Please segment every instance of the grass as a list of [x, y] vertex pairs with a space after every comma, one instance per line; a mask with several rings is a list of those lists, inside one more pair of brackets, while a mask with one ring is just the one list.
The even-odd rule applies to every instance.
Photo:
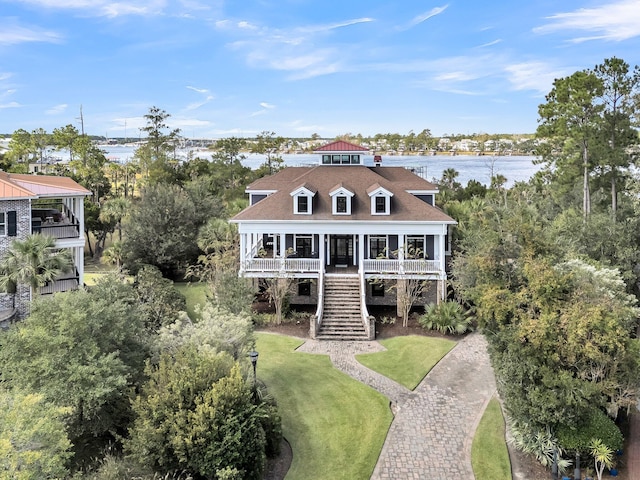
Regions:
[[440, 359], [450, 351], [457, 342], [445, 339], [412, 335], [407, 336], [401, 336], [379, 341], [388, 351], [382, 352], [356, 355], [357, 360], [367, 367], [387, 377], [392, 379], [411, 390], [413, 390]]
[[186, 297], [187, 312], [192, 321], [200, 318], [196, 312], [197, 305], [204, 305], [207, 300], [207, 285], [203, 283], [193, 283], [179, 282], [174, 284], [176, 289]]
[[355, 479], [369, 479], [374, 469], [392, 419], [387, 399], [374, 390], [340, 372], [333, 367], [328, 356], [297, 353], [293, 350], [304, 341], [285, 336], [265, 334], [257, 334], [257, 349], [260, 353], [258, 364], [258, 377], [263, 380], [278, 401], [283, 424], [283, 431], [293, 450], [293, 462], [285, 479], [292, 480], [312, 478], [316, 480]]
[[498, 400], [494, 397], [489, 403], [477, 428], [472, 445], [472, 465], [476, 480], [511, 480], [511, 467], [505, 437], [505, 423]]

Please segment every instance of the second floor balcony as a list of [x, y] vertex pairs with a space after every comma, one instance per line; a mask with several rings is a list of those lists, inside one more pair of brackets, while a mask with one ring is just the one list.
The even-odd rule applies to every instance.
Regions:
[[39, 233], [53, 237], [57, 239], [77, 238], [81, 235], [79, 222], [74, 213], [65, 205], [61, 203], [41, 203], [32, 207], [31, 214], [31, 221], [32, 233]]
[[[436, 274], [442, 272], [442, 263], [438, 260], [408, 259], [365, 259], [362, 266], [365, 274], [390, 274], [394, 275], [409, 274]], [[320, 259], [316, 258], [247, 258], [242, 264], [242, 269], [244, 272], [267, 273], [275, 274], [279, 272], [286, 273], [320, 273], [321, 265]]]

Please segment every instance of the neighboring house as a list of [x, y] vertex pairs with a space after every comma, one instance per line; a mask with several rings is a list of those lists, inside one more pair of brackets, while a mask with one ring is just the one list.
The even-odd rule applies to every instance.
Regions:
[[291, 304], [317, 304], [316, 315], [311, 323], [311, 336], [321, 338], [374, 338], [375, 330], [367, 305], [396, 305], [394, 284], [413, 278], [428, 280], [432, 286], [420, 303], [437, 302], [445, 298], [447, 273], [445, 267], [448, 248], [448, 228], [456, 222], [435, 206], [436, 186], [402, 167], [382, 167], [380, 157], [374, 157], [377, 166], [364, 166], [367, 149], [345, 141], [337, 141], [316, 149], [319, 156], [319, 165], [310, 167], [289, 167], [271, 176], [259, 179], [247, 187], [251, 205], [230, 220], [238, 225], [240, 240], [240, 275], [259, 279], [272, 278], [287, 281], [295, 277], [297, 284]]
[[[0, 170], [0, 256], [4, 255], [15, 239], [23, 239], [30, 234], [37, 233], [51, 236], [56, 239], [56, 247], [71, 250], [74, 263], [72, 270], [63, 274], [55, 281], [45, 285], [40, 290], [40, 294], [45, 295], [74, 289], [83, 284], [84, 266], [84, 198], [92, 193], [68, 177], [4, 173]], [[28, 286], [20, 285], [15, 300], [16, 316], [21, 317], [27, 314], [29, 302], [33, 293]], [[0, 309], [4, 309], [5, 316], [13, 313], [13, 300], [10, 295], [0, 293]]]

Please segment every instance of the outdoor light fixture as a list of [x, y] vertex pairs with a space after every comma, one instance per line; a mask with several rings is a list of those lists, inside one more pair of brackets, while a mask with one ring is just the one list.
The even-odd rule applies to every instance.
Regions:
[[254, 379], [254, 386], [256, 382], [256, 368], [259, 354], [257, 351], [253, 350], [248, 354], [249, 356], [253, 367]]

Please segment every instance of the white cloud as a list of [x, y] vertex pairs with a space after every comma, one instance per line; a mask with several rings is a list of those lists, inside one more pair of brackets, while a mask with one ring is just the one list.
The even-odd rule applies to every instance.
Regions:
[[277, 29], [241, 22], [226, 20], [222, 20], [215, 23], [216, 28], [242, 37], [229, 43], [227, 47], [244, 54], [247, 62], [251, 67], [264, 69], [279, 70], [289, 72], [288, 80], [299, 80], [333, 73], [340, 70], [342, 66], [348, 64], [345, 60], [353, 49], [352, 45], [324, 46], [324, 38], [333, 34], [334, 30], [375, 21], [367, 16], [328, 24], [309, 25], [287, 29]]
[[193, 102], [186, 106], [185, 110], [189, 111], [190, 110], [194, 110], [199, 108], [215, 99], [214, 95], [210, 94], [208, 89], [202, 89], [191, 86], [186, 86], [186, 88], [203, 95], [205, 97], [201, 101]]
[[[108, 0], [23, 0], [23, 3], [50, 9], [67, 10], [78, 10], [90, 15], [112, 17], [116, 17], [128, 15], [157, 15], [163, 13], [168, 4], [168, 0], [132, 0], [119, 2], [115, 2]], [[183, 3], [182, 6], [187, 8], [187, 4]]]
[[0, 104], [0, 109], [13, 108], [17, 108], [22, 106], [17, 102], [13, 101], [5, 104]]
[[48, 115], [58, 115], [65, 112], [68, 106], [67, 104], [60, 104], [46, 110], [45, 113]]
[[498, 44], [502, 42], [502, 39], [496, 39], [496, 40], [483, 44], [480, 45], [476, 48], [483, 48], [491, 46]]
[[267, 103], [268, 102], [261, 102], [259, 105], [264, 108], [267, 109], [271, 109], [275, 108], [275, 105]]
[[258, 30], [258, 27], [248, 22], [244, 21], [241, 21], [237, 23], [237, 27], [241, 29], [252, 30]]
[[0, 20], [3, 24], [3, 26], [0, 30], [0, 45], [12, 45], [29, 42], [39, 42], [56, 43], [61, 41], [61, 37], [58, 33], [35, 27], [24, 26], [17, 23], [12, 19], [0, 18]]
[[547, 17], [550, 23], [534, 29], [534, 32], [544, 34], [560, 31], [574, 32], [579, 31], [592, 33], [592, 35], [575, 38], [571, 41], [577, 43], [591, 40], [600, 39], [614, 41], [626, 40], [640, 35], [640, 5], [637, 0], [620, 0], [592, 8], [582, 8], [572, 12], [560, 13]]
[[211, 122], [206, 120], [202, 120], [191, 118], [178, 118], [176, 119], [172, 119], [171, 124], [172, 128], [179, 128], [183, 129], [187, 127], [200, 127], [207, 126], [211, 125]]
[[294, 30], [295, 32], [304, 33], [318, 33], [346, 27], [364, 23], [374, 22], [375, 20], [369, 17], [361, 17], [363, 18], [358, 18], [335, 23], [310, 26], [299, 27]]
[[407, 29], [415, 26], [420, 24], [429, 19], [442, 13], [448, 8], [448, 4], [441, 7], [435, 7], [428, 11], [418, 15], [411, 20], [406, 28]]
[[566, 72], [557, 69], [545, 63], [533, 61], [534, 62], [525, 62], [508, 65], [504, 69], [507, 74], [507, 78], [514, 90], [533, 90], [543, 95], [549, 92], [553, 85], [553, 81], [557, 78], [564, 76]]
[[142, 117], [117, 117], [109, 120], [116, 125], [112, 127], [111, 126], [110, 130], [119, 130], [126, 131], [127, 135], [130, 136], [137, 132], [142, 128], [146, 126], [146, 119]]
[[254, 117], [266, 114], [267, 112], [267, 110], [263, 109], [261, 110], [260, 110], [253, 112], [248, 116], [250, 117]]
[[478, 96], [483, 94], [481, 93], [476, 91], [466, 90], [462, 89], [450, 88], [446, 86], [436, 86], [433, 90], [442, 92], [446, 93], [450, 93], [458, 95], [474, 96]]
[[205, 99], [199, 102], [195, 102], [188, 104], [186, 108], [184, 109], [188, 111], [190, 110], [194, 110], [199, 108], [205, 105], [214, 99], [214, 95], [209, 95], [205, 97]]

